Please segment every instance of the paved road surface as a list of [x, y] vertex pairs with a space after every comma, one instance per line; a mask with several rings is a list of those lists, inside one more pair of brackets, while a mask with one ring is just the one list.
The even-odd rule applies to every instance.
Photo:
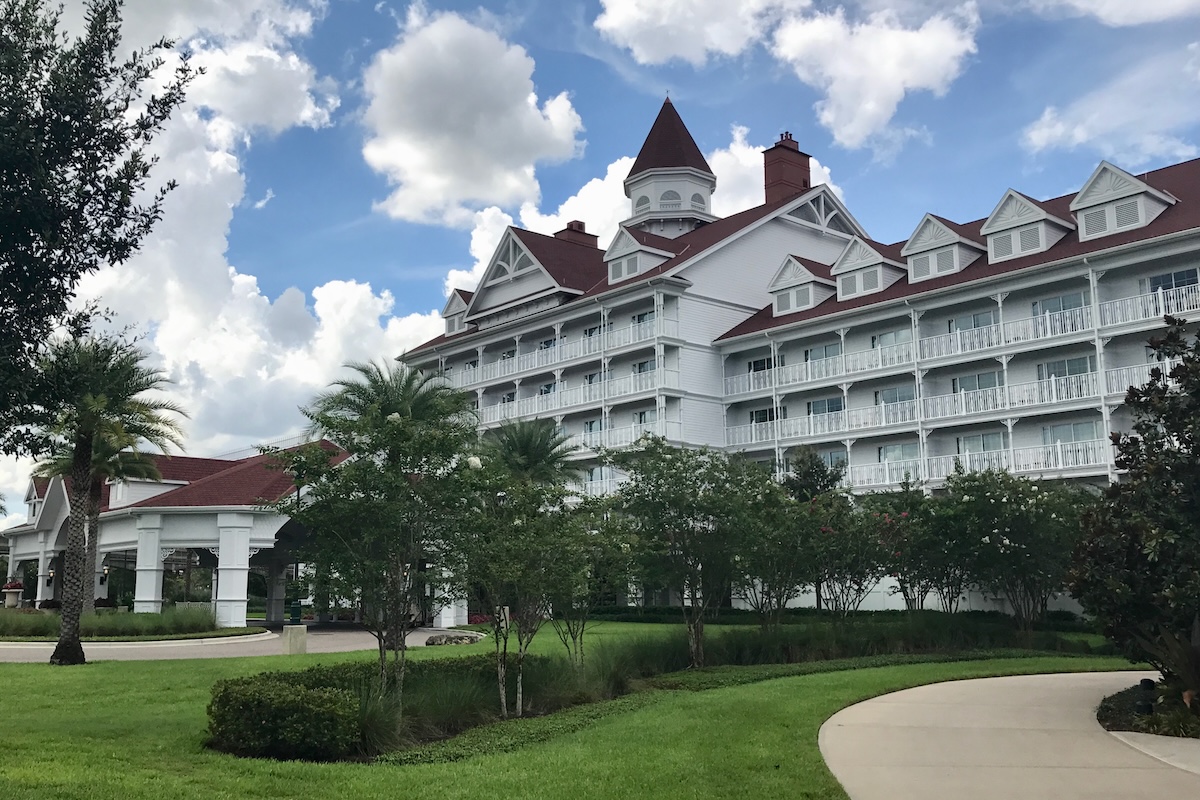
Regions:
[[[890, 694], [845, 709], [828, 720], [820, 730], [820, 748], [830, 768], [853, 800], [1128, 800], [1147, 798], [1200, 798], [1200, 775], [1171, 765], [1140, 750], [1102, 729], [1095, 720], [1094, 709], [1103, 697], [1130, 686], [1153, 673], [1121, 672], [1010, 677], [941, 683]], [[1200, 770], [1200, 740], [1188, 740], [1193, 764]]]

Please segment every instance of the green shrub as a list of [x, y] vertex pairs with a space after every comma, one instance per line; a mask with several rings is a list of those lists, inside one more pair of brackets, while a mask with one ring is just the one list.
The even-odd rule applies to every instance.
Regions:
[[223, 680], [214, 687], [212, 700], [208, 706], [210, 743], [213, 748], [238, 755], [283, 759], [329, 761], [347, 758], [358, 751], [361, 741], [358, 697], [348, 690], [331, 688], [308, 689], [256, 678]]
[[[158, 614], [85, 614], [81, 620], [81, 634], [83, 638], [102, 637], [126, 637], [155, 636], [210, 632], [216, 630], [215, 620], [211, 612], [204, 609], [171, 609]], [[27, 610], [0, 610], [0, 637], [57, 637], [61, 618], [56, 614], [22, 613]]]

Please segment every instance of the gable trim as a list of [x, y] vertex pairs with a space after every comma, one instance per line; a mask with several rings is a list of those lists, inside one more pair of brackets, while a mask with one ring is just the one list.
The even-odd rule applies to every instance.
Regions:
[[[1069, 207], [1073, 212], [1143, 193], [1147, 193], [1168, 205], [1175, 205], [1176, 198], [1158, 190], [1131, 174], [1103, 159], [1072, 200]], [[1096, 186], [1106, 178], [1109, 185], [1101, 189]], [[1088, 197], [1094, 188], [1099, 188], [1095, 195]]]
[[[959, 243], [982, 252], [986, 249], [978, 242], [965, 238], [947, 226], [930, 213], [926, 213], [919, 224], [901, 250], [901, 256], [907, 257], [951, 244]], [[934, 227], [942, 234], [931, 238], [928, 242], [913, 245], [927, 227]]]

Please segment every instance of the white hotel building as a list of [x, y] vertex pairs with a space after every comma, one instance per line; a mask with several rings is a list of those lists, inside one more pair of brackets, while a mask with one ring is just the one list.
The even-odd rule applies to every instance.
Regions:
[[625, 183], [631, 214], [605, 251], [579, 221], [551, 237], [515, 228], [506, 231], [476, 292], [456, 291], [445, 308], [446, 333], [401, 356], [415, 367], [444, 373], [453, 385], [474, 394], [483, 429], [509, 419], [552, 417], [581, 448], [588, 493], [609, 492], [614, 478], [595, 466], [596, 448], [627, 446], [649, 431], [681, 445], [721, 447], [784, 464], [797, 446], [814, 447], [826, 460], [848, 462], [847, 484], [859, 491], [886, 490], [909, 474], [935, 489], [959, 460], [969, 469], [1000, 467], [1025, 475], [1110, 481], [1115, 475], [1108, 432], [1129, 429], [1126, 388], [1145, 381], [1152, 362], [1146, 344], [1167, 313], [1194, 319], [1200, 309], [1200, 159], [1135, 176], [1105, 161], [1070, 195], [1041, 202], [1008, 188], [987, 219], [962, 223], [915, 212], [912, 237], [892, 244], [876, 243], [826, 185], [810, 186], [809, 160], [787, 133], [765, 153], [765, 204], [722, 220], [708, 212], [716, 179], [669, 100], [663, 106]]

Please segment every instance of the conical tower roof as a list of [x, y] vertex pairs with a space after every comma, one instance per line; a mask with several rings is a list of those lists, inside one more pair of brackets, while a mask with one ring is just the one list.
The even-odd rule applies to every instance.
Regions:
[[711, 169], [668, 96], [665, 101], [645, 140], [628, 177], [656, 168], [693, 168], [712, 175]]

